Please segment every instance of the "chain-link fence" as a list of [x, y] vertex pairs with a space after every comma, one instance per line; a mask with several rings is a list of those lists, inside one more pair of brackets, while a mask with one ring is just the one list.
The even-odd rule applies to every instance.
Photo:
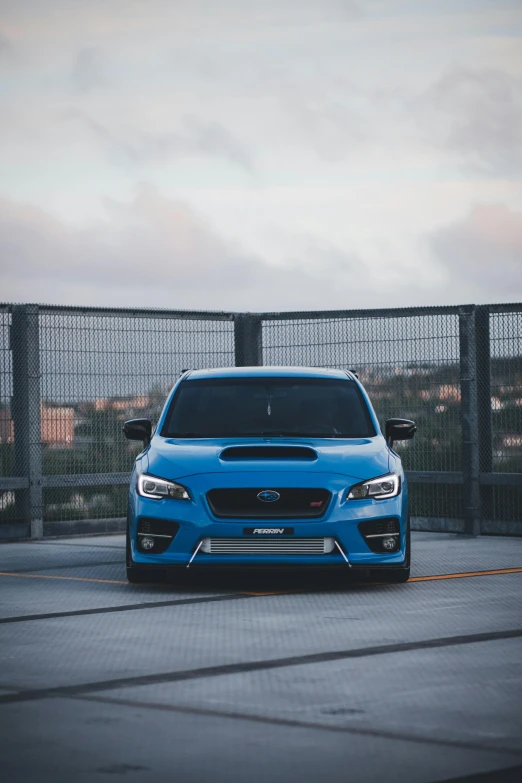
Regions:
[[[0, 477], [9, 477], [14, 476], [14, 435], [11, 415], [12, 387], [12, 357], [10, 349], [10, 338], [11, 316], [10, 308], [3, 305], [0, 309]], [[3, 521], [12, 519], [15, 503], [15, 487], [7, 488], [0, 490], [0, 517]]]
[[[490, 315], [490, 414], [489, 425], [491, 429], [488, 444], [489, 448], [483, 456], [484, 465], [480, 468], [490, 473], [515, 474], [522, 473], [522, 310], [505, 312], [500, 309]], [[522, 487], [514, 485], [501, 484], [485, 487], [483, 491], [483, 511], [490, 518], [503, 520], [508, 519], [522, 520]]]
[[[460, 385], [459, 360], [459, 324], [458, 313], [435, 313], [425, 314], [375, 315], [310, 318], [276, 318], [263, 322], [263, 364], [301, 365], [350, 368], [355, 370], [370, 396], [383, 428], [386, 419], [396, 416], [415, 420], [419, 430], [414, 440], [399, 444], [398, 449], [411, 471], [460, 471], [461, 466]], [[457, 518], [462, 517], [460, 498], [461, 494], [455, 486], [440, 484], [435, 487], [414, 484], [411, 488], [413, 509], [416, 516]]]
[[419, 427], [415, 439], [398, 445], [410, 481], [412, 525], [424, 529], [517, 534], [522, 516], [522, 304], [341, 312], [238, 314], [228, 313], [83, 309], [27, 305], [0, 305], [0, 538], [121, 529], [126, 510], [128, 478], [137, 447], [125, 440], [121, 431], [123, 420], [140, 417], [157, 419], [169, 390], [184, 369], [238, 365], [298, 365], [354, 369], [367, 389], [382, 424], [391, 415], [414, 419]]

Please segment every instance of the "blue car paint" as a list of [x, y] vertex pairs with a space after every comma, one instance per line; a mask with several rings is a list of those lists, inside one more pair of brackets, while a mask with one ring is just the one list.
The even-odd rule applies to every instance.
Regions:
[[[131, 555], [135, 565], [186, 565], [203, 537], [243, 536], [243, 527], [252, 526], [252, 519], [222, 519], [213, 515], [205, 494], [211, 489], [259, 486], [268, 490], [274, 487], [321, 487], [333, 493], [327, 509], [321, 518], [256, 523], [270, 526], [291, 525], [299, 536], [335, 537], [348, 555], [351, 564], [361, 566], [400, 565], [405, 562], [408, 515], [408, 490], [400, 458], [387, 445], [370, 401], [363, 387], [354, 376], [343, 371], [286, 367], [254, 367], [194, 371], [180, 378], [168, 397], [150, 444], [136, 460], [130, 484], [128, 520]], [[356, 382], [368, 407], [377, 435], [369, 438], [346, 439], [279, 437], [243, 438], [165, 438], [160, 435], [172, 398], [180, 384], [199, 378], [279, 377], [338, 378]], [[257, 564], [340, 566], [345, 562], [342, 555], [337, 551], [331, 554], [315, 555], [199, 555], [198, 560], [208, 565]], [[297, 445], [313, 447], [318, 456], [315, 461], [268, 460], [226, 461], [221, 459], [222, 450], [235, 444], [246, 445]], [[137, 521], [142, 516], [177, 522], [180, 530], [164, 554], [145, 554], [138, 551], [136, 544]], [[394, 517], [400, 521], [400, 549], [393, 554], [375, 553], [370, 550], [358, 529], [361, 521]], [[401, 493], [389, 499], [347, 500], [350, 486], [392, 472], [401, 476]], [[191, 500], [155, 499], [139, 496], [136, 490], [136, 479], [141, 472], [181, 483], [189, 492]]]

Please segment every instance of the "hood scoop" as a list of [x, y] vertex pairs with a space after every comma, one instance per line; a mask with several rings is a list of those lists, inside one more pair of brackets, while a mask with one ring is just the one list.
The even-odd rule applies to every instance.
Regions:
[[229, 461], [262, 460], [272, 461], [289, 460], [315, 461], [318, 457], [317, 452], [310, 447], [292, 446], [253, 445], [251, 446], [237, 446], [226, 448], [220, 455], [220, 460]]

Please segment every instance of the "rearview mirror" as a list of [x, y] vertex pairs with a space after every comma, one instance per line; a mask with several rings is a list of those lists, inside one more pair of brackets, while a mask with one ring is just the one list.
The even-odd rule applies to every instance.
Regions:
[[127, 439], [142, 441], [145, 447], [150, 443], [152, 432], [152, 422], [148, 419], [135, 419], [124, 422], [123, 431]]
[[395, 441], [406, 440], [412, 439], [414, 436], [417, 428], [414, 422], [409, 420], [397, 418], [393, 418], [386, 421], [385, 428], [385, 438], [391, 449]]

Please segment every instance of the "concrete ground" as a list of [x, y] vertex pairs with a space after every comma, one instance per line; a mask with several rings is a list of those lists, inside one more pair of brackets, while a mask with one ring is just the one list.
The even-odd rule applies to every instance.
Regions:
[[51, 780], [56, 783], [126, 780], [201, 783], [312, 781], [363, 783], [378, 781], [418, 783], [457, 780], [497, 783], [522, 781], [522, 539], [497, 538], [468, 539], [444, 534], [413, 534], [413, 580], [403, 585], [355, 584], [319, 575], [203, 575], [195, 570], [181, 586], [129, 585], [125, 581], [123, 536], [113, 536], [0, 545], [0, 775], [6, 783]]

